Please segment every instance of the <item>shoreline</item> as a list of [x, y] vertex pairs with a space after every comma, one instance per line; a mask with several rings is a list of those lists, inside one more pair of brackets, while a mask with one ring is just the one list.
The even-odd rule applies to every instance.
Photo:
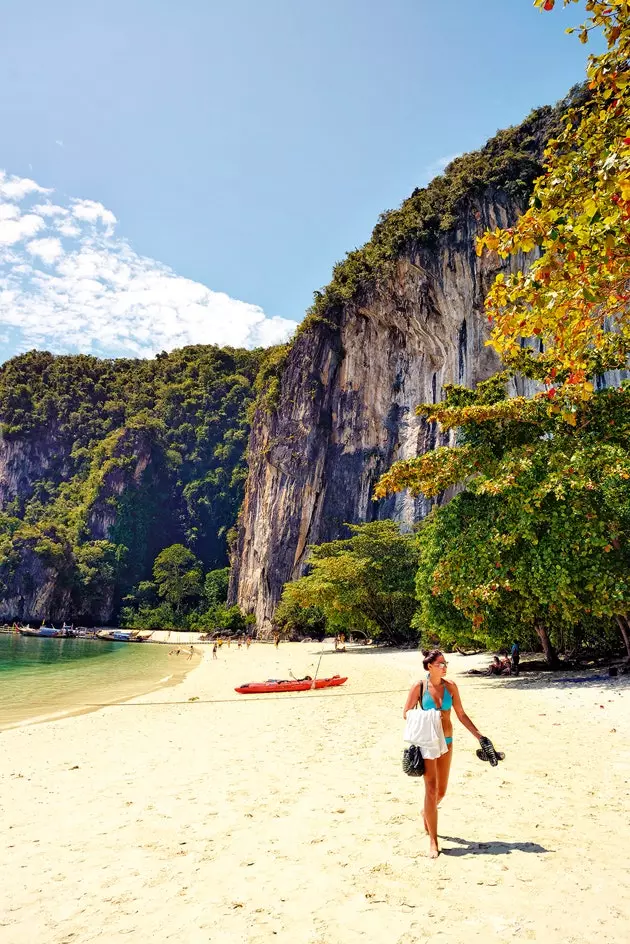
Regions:
[[[74, 705], [56, 710], [52, 709], [41, 714], [30, 716], [14, 721], [0, 722], [0, 733], [18, 729], [31, 727], [71, 718], [78, 717], [105, 709], [132, 702], [136, 699], [164, 690], [176, 687], [184, 682], [187, 676], [202, 664], [204, 657], [204, 653], [198, 653], [196, 658], [187, 663], [180, 662], [169, 675], [163, 677], [156, 681], [146, 680], [138, 682], [138, 688], [129, 694], [119, 695], [105, 701], [82, 701]], [[116, 687], [113, 682], [112, 688]]]
[[99, 944], [105, 934], [108, 941], [171, 941], [262, 944], [417, 944], [442, 927], [452, 944], [501, 944], [512, 939], [577, 944], [630, 938], [630, 891], [618, 877], [627, 852], [627, 786], [630, 775], [630, 678], [626, 677], [549, 685], [549, 679], [470, 677], [463, 672], [488, 660], [448, 654], [449, 676], [458, 683], [465, 711], [507, 757], [495, 770], [475, 758], [476, 741], [456, 722], [451, 783], [439, 813], [440, 857], [430, 861], [421, 819], [423, 784], [402, 774], [402, 709], [409, 686], [421, 675], [419, 655], [414, 651], [325, 652], [319, 675], [347, 674], [348, 682], [338, 690], [240, 697], [233, 687], [251, 680], [313, 673], [321, 648], [300, 643], [224, 650], [215, 661], [209, 651], [179, 684], [83, 715], [6, 731], [0, 763], [0, 795], [9, 850], [0, 864], [0, 884], [11, 907], [2, 916], [2, 943]]

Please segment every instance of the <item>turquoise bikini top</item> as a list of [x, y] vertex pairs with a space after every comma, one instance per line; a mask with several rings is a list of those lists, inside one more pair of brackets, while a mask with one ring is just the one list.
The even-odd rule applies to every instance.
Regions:
[[[438, 706], [436, 705], [433, 697], [428, 690], [428, 684], [426, 681], [423, 687], [422, 707], [426, 710], [433, 709], [438, 710]], [[445, 711], [450, 710], [452, 706], [452, 696], [445, 684], [442, 704], [439, 710]]]

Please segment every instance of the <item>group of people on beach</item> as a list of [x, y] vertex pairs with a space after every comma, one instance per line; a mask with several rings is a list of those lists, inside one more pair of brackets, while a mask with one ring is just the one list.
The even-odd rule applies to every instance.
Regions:
[[[229, 649], [232, 641], [231, 637], [227, 637], [225, 641], [221, 636], [213, 641], [212, 654], [213, 659], [218, 659], [218, 650], [226, 643]], [[252, 641], [251, 636], [238, 636], [236, 638], [237, 648], [241, 650], [244, 645], [248, 649], [250, 648]]]
[[495, 655], [488, 668], [488, 674], [493, 675], [514, 675], [518, 676], [520, 669], [520, 646], [517, 640], [512, 645], [510, 654], [505, 650], [498, 655]]

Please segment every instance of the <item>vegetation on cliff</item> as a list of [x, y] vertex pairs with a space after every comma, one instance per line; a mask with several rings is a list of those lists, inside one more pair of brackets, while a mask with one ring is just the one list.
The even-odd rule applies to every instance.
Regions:
[[424, 188], [417, 188], [398, 208], [382, 213], [368, 241], [361, 247], [350, 252], [334, 266], [331, 281], [322, 289], [315, 291], [313, 303], [297, 330], [294, 340], [280, 347], [265, 365], [265, 382], [260, 384], [260, 396], [256, 406], [269, 413], [278, 402], [282, 373], [290, 350], [298, 337], [311, 329], [326, 327], [336, 330], [344, 305], [350, 301], [359, 301], [371, 292], [378, 282], [391, 274], [395, 260], [420, 248], [434, 246], [441, 235], [452, 230], [472, 213], [478, 215], [477, 205], [483, 202], [489, 191], [499, 191], [510, 196], [524, 209], [537, 179], [543, 170], [542, 158], [545, 143], [560, 130], [562, 115], [570, 105], [584, 99], [584, 89], [576, 86], [565, 100], [557, 105], [535, 109], [520, 125], [501, 130], [480, 149], [457, 157]]
[[28, 352], [0, 366], [0, 419], [7, 473], [22, 477], [0, 516], [0, 592], [11, 599], [27, 549], [49, 567], [48, 579], [55, 580], [64, 599], [71, 601], [68, 618], [99, 619], [116, 614], [122, 597], [151, 576], [154, 559], [166, 547], [180, 542], [197, 557], [204, 572], [227, 564], [227, 536], [236, 519], [247, 475], [245, 456], [249, 427], [248, 413], [255, 396], [256, 377], [267, 352], [198, 346], [159, 355], [153, 360], [101, 360], [86, 355], [57, 357], [45, 352]]
[[453, 229], [457, 224], [490, 189], [507, 193], [525, 207], [535, 181], [542, 171], [542, 155], [544, 144], [560, 128], [560, 118], [569, 101], [582, 94], [577, 88], [567, 101], [555, 107], [547, 106], [534, 110], [520, 125], [501, 130], [479, 150], [456, 158], [427, 187], [415, 189], [399, 208], [382, 213], [369, 241], [362, 247], [351, 252], [334, 267], [332, 280], [324, 289], [315, 292], [314, 302], [297, 333], [323, 321], [333, 325], [343, 304], [368, 292], [377, 281], [390, 273], [392, 261], [420, 247], [434, 245], [441, 234]]

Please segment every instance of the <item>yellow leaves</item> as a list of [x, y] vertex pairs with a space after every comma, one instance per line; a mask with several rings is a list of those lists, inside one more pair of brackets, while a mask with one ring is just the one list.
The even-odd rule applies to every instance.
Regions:
[[567, 423], [572, 426], [576, 426], [577, 422], [577, 413], [570, 411], [566, 411], [561, 414], [563, 420]]
[[584, 207], [584, 213], [589, 217], [593, 217], [599, 208], [597, 202], [592, 198], [585, 200]]
[[494, 232], [487, 232], [477, 240], [476, 247], [476, 252], [477, 256], [481, 256], [483, 254], [484, 248], [490, 251], [497, 251], [499, 247], [499, 235], [500, 231]]

